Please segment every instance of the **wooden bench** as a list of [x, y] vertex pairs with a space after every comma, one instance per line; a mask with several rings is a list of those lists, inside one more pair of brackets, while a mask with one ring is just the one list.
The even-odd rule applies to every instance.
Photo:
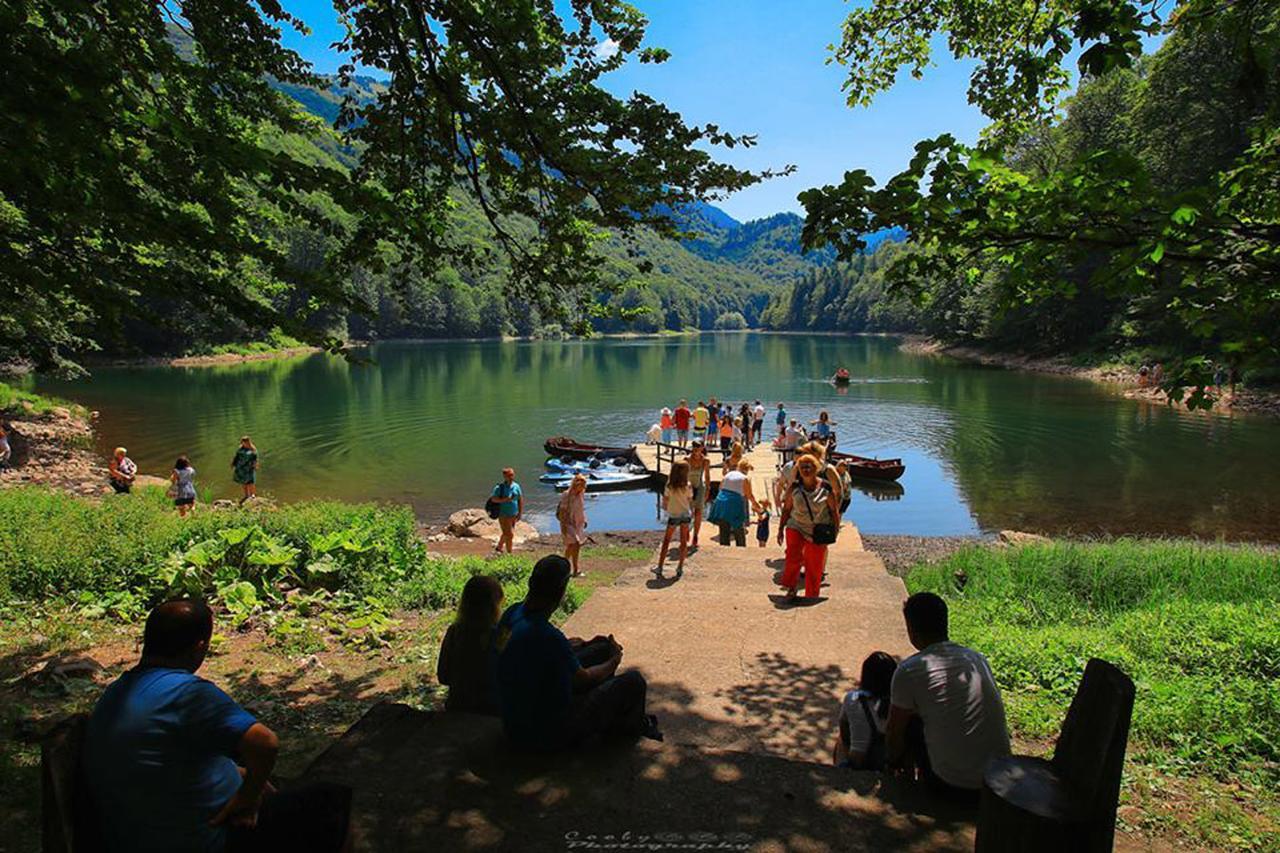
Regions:
[[975, 848], [978, 853], [1000, 853], [1018, 851], [1092, 853], [1112, 850], [1120, 782], [1135, 694], [1133, 682], [1118, 667], [1099, 659], [1091, 659], [1064, 722], [1051, 760], [1016, 755], [991, 762], [985, 770]]
[[81, 767], [81, 754], [88, 721], [88, 714], [78, 714], [61, 721], [43, 738], [41, 746], [42, 813], [42, 850], [46, 853], [96, 853], [103, 848], [87, 804], [87, 794]]

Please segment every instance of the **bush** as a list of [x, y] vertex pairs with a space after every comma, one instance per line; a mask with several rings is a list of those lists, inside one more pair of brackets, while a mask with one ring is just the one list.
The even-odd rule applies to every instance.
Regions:
[[740, 330], [748, 328], [748, 324], [742, 313], [737, 311], [723, 312], [715, 319], [714, 324], [715, 330]]
[[[161, 489], [150, 488], [98, 502], [32, 487], [0, 491], [0, 601], [56, 599], [71, 601], [93, 615], [108, 613], [134, 619], [165, 596], [198, 593], [219, 602], [236, 623], [263, 611], [292, 608], [310, 615], [337, 610], [345, 619], [332, 628], [385, 628], [392, 607], [443, 609], [455, 607], [468, 578], [481, 572], [496, 575], [510, 601], [522, 600], [533, 561], [528, 557], [429, 559], [416, 533], [416, 518], [408, 507], [308, 501], [267, 510], [199, 511], [185, 519], [179, 518]], [[581, 593], [574, 589], [563, 605], [568, 614], [581, 603]]]
[[1138, 688], [1131, 735], [1136, 742], [1157, 750], [1173, 768], [1228, 777], [1251, 772], [1275, 781], [1280, 750], [1280, 557], [1260, 549], [1180, 542], [1119, 541], [1099, 544], [1059, 544], [1012, 549], [973, 548], [913, 571], [907, 581], [910, 591], [931, 590], [949, 599], [953, 638], [986, 654], [1004, 693], [1011, 726], [1020, 735], [1041, 738], [1056, 734], [1089, 657], [1109, 659], [1130, 674]]

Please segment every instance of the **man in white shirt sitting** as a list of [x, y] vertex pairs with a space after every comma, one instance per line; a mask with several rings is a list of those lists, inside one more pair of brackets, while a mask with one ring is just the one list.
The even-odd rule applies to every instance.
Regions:
[[919, 652], [903, 661], [894, 673], [890, 693], [891, 704], [886, 732], [889, 765], [915, 770], [937, 792], [951, 799], [976, 804], [982, 784], [984, 769], [991, 759], [1009, 754], [1010, 747], [1003, 703], [988, 662], [982, 654], [949, 641], [946, 601], [931, 592], [910, 595], [903, 608], [909, 638]]

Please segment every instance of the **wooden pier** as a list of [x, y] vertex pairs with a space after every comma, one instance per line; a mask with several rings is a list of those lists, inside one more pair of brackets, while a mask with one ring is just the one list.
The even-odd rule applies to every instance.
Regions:
[[[768, 441], [754, 446], [752, 450], [744, 453], [743, 457], [753, 465], [750, 477], [753, 492], [757, 500], [772, 499], [773, 484], [776, 479], [780, 455]], [[672, 463], [688, 456], [688, 448], [680, 448], [675, 444], [658, 443], [634, 445], [635, 454], [640, 461], [653, 475], [654, 487], [660, 490], [664, 488]], [[711, 495], [716, 494], [723, 476], [723, 461], [729, 454], [717, 448], [708, 447], [707, 451], [711, 464]]]

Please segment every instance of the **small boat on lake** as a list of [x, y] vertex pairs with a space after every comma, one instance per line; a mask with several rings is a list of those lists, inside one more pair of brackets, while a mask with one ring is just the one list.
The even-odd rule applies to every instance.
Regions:
[[850, 383], [851, 379], [851, 375], [847, 368], [841, 367], [836, 370], [831, 380], [834, 384], [841, 385], [846, 385]]
[[[591, 471], [584, 474], [587, 479], [586, 492], [603, 492], [628, 490], [648, 487], [652, 481], [652, 474], [647, 471], [643, 473], [621, 472], [605, 472]], [[562, 481], [555, 483], [556, 491], [565, 491], [570, 487], [572, 480], [571, 476]]]
[[563, 436], [547, 438], [543, 446], [549, 456], [564, 459], [584, 460], [599, 459], [611, 460], [622, 459], [627, 463], [639, 463], [633, 447], [613, 447], [598, 445], [585, 444]]
[[828, 454], [828, 460], [833, 463], [842, 461], [847, 462], [849, 473], [852, 477], [884, 481], [895, 481], [900, 478], [905, 471], [905, 467], [900, 458], [880, 460], [837, 451], [833, 451]]

